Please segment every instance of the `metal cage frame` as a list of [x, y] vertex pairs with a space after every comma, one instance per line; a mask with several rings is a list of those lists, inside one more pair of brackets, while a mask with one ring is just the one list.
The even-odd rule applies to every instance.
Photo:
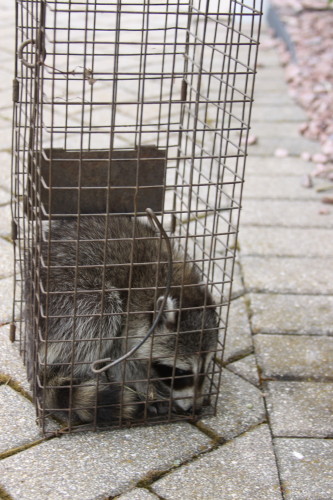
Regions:
[[[17, 339], [32, 384], [39, 422], [45, 434], [51, 431], [49, 415], [69, 414], [63, 432], [98, 428], [99, 402], [97, 395], [91, 409], [93, 418], [83, 426], [70, 419], [76, 410], [75, 392], [80, 383], [73, 375], [82, 361], [75, 359], [79, 343], [93, 340], [77, 338], [81, 316], [77, 305], [81, 294], [98, 294], [101, 311], [91, 314], [92, 321], [121, 317], [122, 329], [117, 335], [127, 346], [115, 354], [89, 361], [94, 388], [101, 384], [109, 387], [113, 382], [101, 378], [112, 365], [118, 364], [117, 405], [118, 418], [109, 423], [112, 427], [196, 419], [198, 397], [209, 403], [205, 411], [212, 414], [216, 411], [234, 268], [259, 38], [262, 6], [262, 0], [134, 0], [130, 2], [97, 0], [16, 0], [16, 54], [14, 88], [12, 186], [12, 212], [15, 255], [15, 291], [11, 337]], [[183, 336], [181, 315], [201, 309], [199, 355], [210, 353], [210, 366], [198, 368], [196, 375], [181, 375], [177, 364]], [[65, 340], [53, 337], [52, 329], [63, 328], [69, 315], [71, 319], [71, 361], [71, 382], [66, 387], [67, 403], [58, 409], [47, 404], [49, 391], [64, 389], [59, 382], [50, 384], [47, 373], [65, 371], [60, 361], [52, 361], [49, 354], [55, 344], [64, 345]], [[149, 339], [148, 367], [143, 378], [147, 391], [140, 397], [141, 417], [130, 419], [126, 415], [124, 392], [129, 384], [126, 365], [136, 360], [145, 336]], [[170, 321], [177, 317], [172, 333], [176, 337], [171, 372], [157, 377], [152, 368], [153, 358], [159, 335], [155, 330], [163, 315]], [[120, 221], [131, 221], [132, 234], [117, 238], [132, 248], [128, 263], [107, 260], [107, 248], [115, 244], [117, 237], [108, 235], [109, 227]], [[136, 266], [149, 263], [135, 261], [140, 244], [160, 249], [150, 262], [152, 279], [134, 288]], [[182, 413], [173, 411], [174, 387], [182, 386], [186, 383], [196, 385], [188, 409]], [[206, 340], [205, 318], [213, 309], [219, 313], [218, 340], [214, 347], [204, 347]], [[149, 410], [160, 397], [154, 393], [154, 387], [167, 379], [171, 390], [163, 399], [163, 413]], [[52, 300], [69, 294], [74, 305], [70, 314], [54, 313]], [[79, 260], [85, 244], [104, 252], [103, 259], [94, 264]], [[130, 310], [136, 294], [150, 291], [156, 306]], [[152, 329], [138, 333], [132, 346], [131, 321], [153, 317]], [[127, 283], [108, 285], [108, 273], [117, 266], [128, 270]], [[103, 304], [117, 291], [126, 305], [121, 312], [105, 311]], [[85, 291], [79, 277], [90, 266], [100, 278], [95, 287], [89, 282]], [[104, 238], [81, 232], [81, 226], [94, 228], [97, 219], [103, 221]], [[53, 284], [61, 269], [67, 269], [73, 286]], [[203, 300], [199, 305], [185, 298], [201, 287]], [[57, 245], [72, 258], [71, 264], [55, 255]], [[61, 236], [61, 228], [75, 227], [76, 236]], [[185, 277], [192, 267], [200, 278], [187, 283]], [[176, 293], [178, 298], [171, 306], [167, 299]], [[199, 390], [194, 380], [200, 379], [204, 388]], [[108, 341], [116, 343], [115, 336], [110, 334]], [[146, 233], [137, 237], [144, 224]]]

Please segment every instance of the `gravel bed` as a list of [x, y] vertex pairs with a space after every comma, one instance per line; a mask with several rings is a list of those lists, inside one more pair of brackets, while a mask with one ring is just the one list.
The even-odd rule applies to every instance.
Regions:
[[[281, 61], [285, 68], [285, 76], [289, 86], [289, 92], [305, 111], [308, 120], [300, 125], [299, 132], [310, 140], [320, 141], [321, 152], [313, 155], [304, 150], [302, 155], [303, 159], [314, 162], [314, 167], [310, 177], [324, 178], [328, 182], [327, 191], [322, 201], [326, 203], [333, 203], [333, 198], [331, 182], [333, 178], [333, 41], [332, 33], [333, 19], [333, 3], [328, 0], [271, 0], [272, 5], [282, 21], [294, 48], [295, 59], [282, 41], [278, 40], [277, 43]], [[304, 187], [311, 187], [311, 183]]]

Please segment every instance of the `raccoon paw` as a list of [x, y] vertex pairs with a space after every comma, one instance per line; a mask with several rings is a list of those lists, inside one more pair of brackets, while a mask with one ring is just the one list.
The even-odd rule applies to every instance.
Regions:
[[154, 403], [149, 405], [147, 410], [148, 416], [152, 417], [165, 416], [169, 411], [169, 403], [170, 402], [166, 401], [164, 402], [160, 402]]
[[123, 389], [119, 386], [109, 386], [98, 392], [96, 416], [97, 424], [102, 425], [107, 425], [119, 423], [121, 421], [131, 421], [137, 416], [138, 410], [138, 403], [139, 399], [137, 393], [133, 390], [126, 387]]

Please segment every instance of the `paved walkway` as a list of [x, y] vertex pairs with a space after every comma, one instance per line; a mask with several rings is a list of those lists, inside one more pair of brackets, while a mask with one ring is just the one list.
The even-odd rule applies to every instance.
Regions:
[[[333, 496], [333, 422], [332, 412], [333, 368], [333, 284], [332, 244], [333, 208], [326, 214], [321, 214], [320, 194], [301, 186], [302, 177], [311, 170], [311, 164], [303, 162], [298, 155], [303, 151], [317, 151], [317, 146], [299, 137], [296, 130], [304, 117], [288, 96], [275, 49], [261, 50], [253, 119], [253, 132], [258, 138], [257, 144], [250, 147], [239, 245], [240, 249], [235, 284], [219, 411], [215, 418], [207, 418], [195, 425], [183, 424], [64, 436], [43, 441], [35, 424], [35, 414], [21, 361], [14, 346], [8, 340], [12, 288], [11, 245], [9, 239], [11, 81], [13, 58], [9, 40], [13, 40], [13, 9], [7, 1], [2, 7], [1, 25], [0, 132], [1, 185], [0, 190], [0, 382], [0, 497], [18, 500], [92, 500], [114, 498], [121, 500], [175, 499], [212, 500], [331, 500]], [[277, 147], [289, 150], [290, 156], [281, 160], [273, 155]]]

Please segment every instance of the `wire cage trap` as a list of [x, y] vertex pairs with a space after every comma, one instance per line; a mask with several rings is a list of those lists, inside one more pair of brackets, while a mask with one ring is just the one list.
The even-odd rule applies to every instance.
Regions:
[[38, 419], [46, 434], [48, 417], [58, 417], [66, 426], [65, 431], [187, 420], [216, 411], [232, 283], [246, 153], [261, 16], [261, 0], [169, 0], [135, 0], [130, 2], [94, 0], [16, 0], [17, 19], [13, 135], [13, 189], [12, 208], [15, 257], [15, 293], [11, 337], [17, 338], [33, 389]]

